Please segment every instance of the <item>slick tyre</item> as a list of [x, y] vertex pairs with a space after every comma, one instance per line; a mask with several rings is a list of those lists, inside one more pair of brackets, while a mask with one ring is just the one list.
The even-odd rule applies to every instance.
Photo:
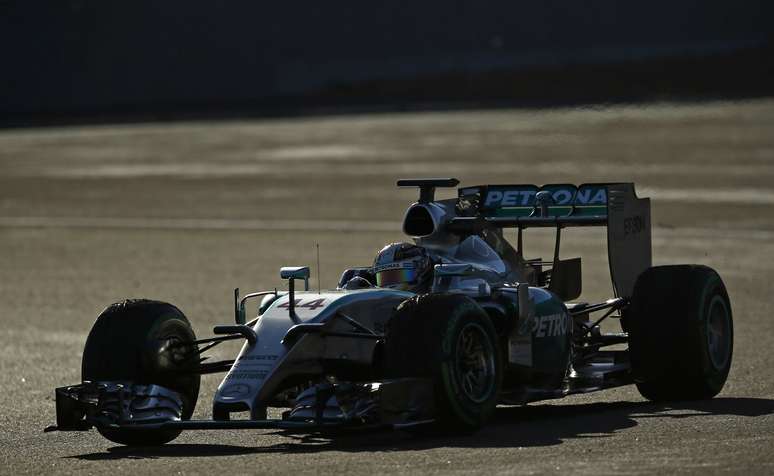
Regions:
[[729, 373], [733, 350], [733, 327], [731, 305], [725, 286], [719, 275], [709, 267], [697, 265], [657, 266], [646, 270], [637, 280], [629, 309], [626, 314], [632, 370], [638, 390], [646, 398], [653, 401], [691, 400], [712, 398], [721, 391]]
[[[125, 301], [113, 304], [104, 310], [98, 317], [87, 338], [82, 360], [82, 379], [92, 381], [129, 381], [140, 384], [156, 384], [179, 392], [183, 405], [182, 419], [190, 419], [197, 401], [200, 383], [200, 374], [181, 372], [195, 360], [197, 348], [193, 346], [169, 345], [196, 341], [195, 335], [185, 315], [176, 307], [167, 303], [143, 299]], [[104, 437], [116, 443], [134, 446], [152, 446], [166, 443], [179, 436], [180, 430], [144, 430], [97, 428]]]
[[431, 379], [433, 386], [435, 402], [436, 424], [428, 428], [417, 428], [417, 432], [434, 433], [441, 432], [470, 433], [480, 428], [492, 415], [496, 406], [502, 379], [501, 357], [496, 332], [487, 314], [471, 299], [462, 295], [428, 294], [413, 297], [400, 305], [388, 324], [384, 348], [385, 375], [389, 378], [414, 377]]

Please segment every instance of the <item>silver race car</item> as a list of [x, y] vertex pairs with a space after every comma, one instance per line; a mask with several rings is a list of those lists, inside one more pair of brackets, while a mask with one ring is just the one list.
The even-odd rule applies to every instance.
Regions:
[[[109, 440], [128, 445], [156, 445], [171, 441], [185, 429], [279, 429], [302, 432], [388, 427], [419, 432], [473, 432], [487, 422], [498, 404], [514, 405], [634, 384], [645, 398], [656, 401], [712, 398], [723, 388], [732, 361], [733, 333], [731, 305], [721, 277], [712, 269], [699, 265], [651, 266], [650, 199], [636, 197], [633, 183], [526, 185], [487, 185], [459, 188], [456, 199], [434, 200], [436, 187], [457, 187], [457, 179], [413, 179], [397, 181], [399, 186], [420, 188], [419, 200], [406, 210], [402, 229], [413, 241], [390, 244], [379, 252], [372, 266], [345, 269], [335, 291], [309, 291], [309, 267], [282, 267], [279, 278], [287, 281], [287, 291], [235, 292], [234, 324], [214, 327], [214, 337], [197, 339], [185, 315], [172, 304], [142, 299], [114, 303], [99, 315], [86, 341], [82, 363], [82, 383], [56, 389], [56, 424], [46, 430], [79, 431], [95, 428]], [[563, 228], [607, 226], [608, 258], [614, 296], [603, 302], [582, 302], [581, 258], [559, 256]], [[523, 256], [524, 231], [535, 226], [556, 229], [553, 257], [547, 260]], [[198, 397], [201, 374], [226, 373], [213, 398], [211, 420], [190, 420]], [[245, 341], [235, 359], [211, 363], [203, 354], [228, 339]], [[602, 333], [600, 323], [607, 319], [619, 320], [620, 332]], [[247, 320], [247, 302], [259, 302], [257, 316]], [[284, 409], [279, 417], [267, 418], [268, 407]]]

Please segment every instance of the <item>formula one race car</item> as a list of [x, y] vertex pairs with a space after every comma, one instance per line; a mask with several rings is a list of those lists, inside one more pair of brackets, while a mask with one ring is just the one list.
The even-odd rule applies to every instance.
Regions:
[[[286, 267], [279, 271], [289, 290], [235, 294], [235, 324], [214, 327], [215, 337], [197, 340], [185, 315], [172, 304], [147, 300], [129, 300], [111, 305], [99, 315], [84, 346], [81, 384], [56, 389], [57, 424], [48, 430], [86, 430], [94, 427], [109, 440], [128, 445], [159, 445], [174, 439], [184, 429], [277, 429], [305, 432], [377, 427], [470, 433], [488, 421], [498, 404], [516, 405], [632, 384], [648, 399], [656, 401], [712, 398], [723, 388], [731, 363], [733, 343], [732, 311], [724, 284], [716, 271], [701, 265], [651, 266], [650, 201], [637, 197], [631, 183], [531, 185], [488, 185], [460, 188], [456, 199], [434, 200], [436, 187], [457, 187], [457, 179], [398, 180], [398, 186], [419, 187], [420, 197], [405, 213], [403, 230], [414, 242], [388, 245], [379, 253], [373, 266], [346, 269], [336, 290], [319, 292], [308, 290], [309, 267]], [[614, 298], [598, 303], [581, 302], [581, 259], [560, 259], [560, 238], [564, 227], [606, 226]], [[523, 257], [523, 231], [533, 226], [556, 229], [555, 249], [551, 261]], [[190, 420], [198, 397], [201, 374], [226, 372], [214, 396], [211, 420]], [[201, 354], [226, 340], [245, 340], [236, 359], [209, 363]], [[601, 333], [600, 323], [609, 318], [619, 319], [621, 332]], [[247, 321], [246, 301], [261, 297], [257, 317]], [[268, 407], [284, 408], [281, 417], [267, 418]], [[514, 229], [515, 247], [506, 238], [505, 229]], [[304, 281], [304, 291], [296, 289], [296, 281]]]

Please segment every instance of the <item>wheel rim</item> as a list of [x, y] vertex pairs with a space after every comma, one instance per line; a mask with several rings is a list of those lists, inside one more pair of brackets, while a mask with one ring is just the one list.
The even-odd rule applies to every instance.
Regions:
[[467, 323], [458, 335], [456, 350], [456, 362], [455, 369], [456, 377], [466, 397], [476, 403], [484, 402], [490, 397], [495, 384], [495, 354], [493, 346], [485, 330], [478, 323]]
[[727, 364], [730, 357], [731, 338], [730, 317], [727, 307], [722, 297], [718, 295], [711, 300], [709, 307], [709, 314], [707, 320], [707, 330], [708, 352], [712, 363], [715, 368], [719, 370], [724, 368]]

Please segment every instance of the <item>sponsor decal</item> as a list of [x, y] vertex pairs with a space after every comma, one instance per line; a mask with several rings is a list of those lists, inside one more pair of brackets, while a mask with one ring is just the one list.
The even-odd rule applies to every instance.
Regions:
[[581, 187], [578, 191], [573, 201], [575, 205], [605, 205], [607, 202], [607, 195], [605, 187]]
[[644, 216], [640, 215], [635, 215], [637, 216], [626, 217], [623, 222], [624, 228], [624, 236], [635, 235], [641, 233], [645, 228], [645, 220]]
[[535, 337], [539, 338], [560, 336], [567, 335], [569, 328], [569, 320], [564, 313], [555, 313], [557, 314], [545, 315], [537, 317], [533, 320], [532, 332]]
[[[567, 314], [559, 309], [552, 299], [550, 294], [541, 290], [530, 289], [530, 306], [532, 310], [527, 318], [520, 321], [508, 339], [508, 358], [510, 363], [531, 367], [533, 363], [533, 339], [540, 338], [564, 336], [571, 332], [570, 320]], [[554, 312], [550, 314], [536, 315], [535, 308], [540, 312]]]
[[251, 389], [249, 385], [242, 383], [232, 384], [224, 388], [219, 394], [223, 397], [232, 398], [236, 398], [243, 397], [249, 395]]
[[233, 372], [228, 375], [225, 380], [263, 380], [268, 375], [269, 371], [251, 371], [242, 372], [242, 371]]
[[484, 201], [484, 209], [492, 209], [510, 207], [534, 207], [536, 194], [541, 191], [550, 191], [555, 206], [601, 206], [607, 204], [607, 192], [606, 187], [597, 185], [583, 185], [579, 188], [572, 185], [546, 185], [540, 188], [533, 185], [497, 186], [490, 187], [487, 191]]
[[392, 263], [388, 263], [379, 265], [374, 268], [376, 272], [393, 269], [398, 269], [406, 267], [414, 267], [413, 263], [394, 262]]
[[244, 355], [238, 358], [239, 361], [274, 361], [278, 360], [279, 356], [277, 355]]
[[275, 366], [279, 356], [273, 355], [243, 355], [237, 359], [235, 366], [238, 366], [238, 370], [251, 370], [257, 367], [266, 367], [271, 368]]
[[512, 206], [530, 206], [530, 204], [534, 203], [534, 197], [538, 190], [507, 190], [503, 191], [497, 190], [490, 190], [487, 194], [484, 204], [486, 208], [498, 208]]

